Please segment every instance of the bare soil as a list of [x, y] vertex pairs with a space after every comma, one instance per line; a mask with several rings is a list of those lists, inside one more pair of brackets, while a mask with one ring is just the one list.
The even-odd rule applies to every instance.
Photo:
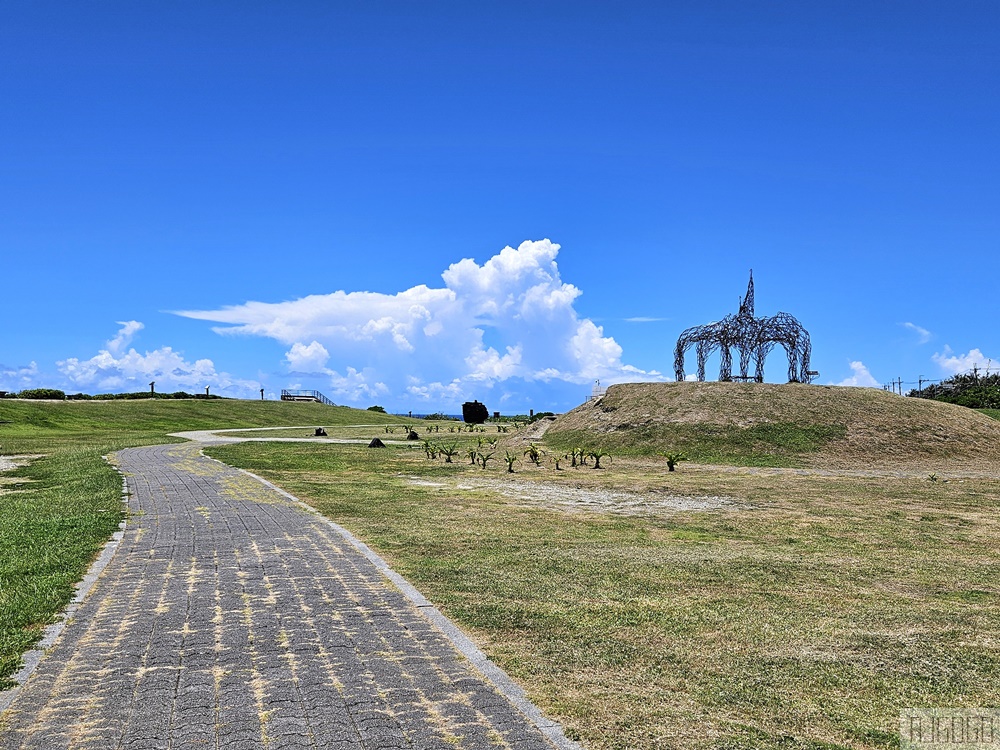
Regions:
[[570, 486], [564, 483], [549, 483], [525, 479], [478, 478], [465, 476], [459, 479], [435, 482], [412, 477], [409, 482], [414, 485], [440, 487], [456, 493], [483, 490], [495, 493], [518, 501], [525, 506], [567, 511], [600, 512], [627, 515], [660, 515], [686, 511], [701, 511], [740, 507], [741, 501], [734, 497], [711, 495], [686, 495], [659, 489], [642, 492], [636, 492], [613, 488]]

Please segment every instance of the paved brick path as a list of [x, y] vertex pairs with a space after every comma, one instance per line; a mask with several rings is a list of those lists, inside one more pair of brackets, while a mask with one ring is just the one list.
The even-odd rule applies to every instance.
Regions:
[[337, 529], [283, 495], [251, 477], [199, 455], [197, 444], [130, 449], [119, 454], [120, 467], [127, 473], [132, 514], [120, 548], [54, 646], [2, 717], [0, 748], [115, 750], [351, 748], [477, 748], [530, 750], [570, 745], [556, 728], [553, 744], [458, 652], [452, 642]]

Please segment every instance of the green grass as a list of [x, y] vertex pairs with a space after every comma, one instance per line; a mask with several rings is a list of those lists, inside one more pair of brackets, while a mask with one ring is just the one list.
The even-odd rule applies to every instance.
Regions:
[[[662, 460], [618, 455], [608, 469], [553, 470], [553, 449], [538, 468], [521, 459], [512, 478], [499, 460], [483, 471], [459, 456], [453, 464], [427, 460], [419, 442], [383, 450], [339, 444], [251, 444], [212, 447], [212, 455], [271, 478], [358, 534], [477, 640], [553, 716], [594, 750], [673, 748], [895, 748], [898, 709], [907, 706], [990, 706], [1000, 704], [1000, 555], [1000, 481], [983, 479], [872, 478], [807, 475], [764, 469], [722, 469], [684, 463], [669, 475]], [[21, 652], [63, 605], [93, 556], [121, 518], [120, 479], [100, 458], [117, 447], [168, 441], [167, 431], [315, 424], [335, 436], [384, 436], [383, 428], [351, 425], [401, 424], [400, 418], [315, 405], [250, 402], [91, 402], [44, 404], [0, 400], [0, 454], [43, 454], [0, 488], [0, 675], [10, 675]], [[787, 463], [834, 448], [838, 435], [779, 423], [764, 427], [688, 436], [702, 446], [700, 459], [730, 463]], [[563, 490], [683, 496], [726, 496], [738, 504], [727, 509], [673, 513], [650, 507], [634, 515], [567, 508], [558, 504]], [[566, 441], [613, 449], [582, 432]], [[470, 445], [496, 432], [461, 435]], [[510, 479], [519, 483], [513, 493], [502, 494]], [[436, 443], [457, 437], [434, 432]], [[947, 465], [927, 465], [944, 476]]]
[[[726, 748], [898, 748], [898, 710], [908, 706], [992, 706], [1000, 702], [1000, 587], [999, 481], [840, 478], [769, 471], [722, 471], [685, 465], [670, 475], [660, 461], [620, 458], [607, 470], [534, 468], [519, 462], [517, 476], [508, 478], [502, 464], [487, 470], [426, 460], [420, 450], [328, 445], [248, 444], [210, 448], [211, 455], [271, 478], [359, 535], [450, 616], [454, 618], [573, 735], [595, 750], [705, 747]], [[560, 486], [693, 496], [722, 495], [738, 499], [740, 506], [726, 510], [628, 515], [560, 510], [551, 498]], [[508, 479], [538, 483], [538, 500], [526, 499], [523, 486], [510, 498], [494, 490]]]
[[545, 444], [565, 452], [575, 447], [600, 447], [613, 453], [636, 456], [655, 455], [665, 445], [682, 452], [691, 460], [703, 463], [766, 467], [794, 467], [802, 465], [800, 457], [820, 452], [831, 443], [844, 437], [845, 428], [833, 425], [806, 426], [789, 423], [773, 423], [757, 424], [746, 428], [730, 425], [657, 424], [653, 423], [630, 429], [597, 435], [585, 430], [563, 430], [546, 434]]
[[996, 409], [978, 409], [978, 411], [992, 418], [1000, 420], [1000, 410]]
[[20, 667], [20, 654], [37, 640], [43, 628], [70, 601], [75, 583], [122, 519], [121, 478], [101, 457], [123, 447], [177, 441], [166, 434], [181, 430], [297, 424], [341, 424], [363, 421], [369, 424], [392, 421], [384, 415], [316, 404], [219, 400], [205, 401], [131, 401], [46, 403], [0, 400], [0, 454], [41, 456], [15, 470], [0, 475], [0, 688], [10, 684], [8, 677]]

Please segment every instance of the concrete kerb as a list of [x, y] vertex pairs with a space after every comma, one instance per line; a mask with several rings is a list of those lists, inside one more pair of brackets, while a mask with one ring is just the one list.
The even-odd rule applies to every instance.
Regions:
[[[559, 723], [545, 717], [529, 699], [522, 688], [515, 683], [503, 670], [488, 658], [464, 633], [435, 607], [411, 584], [389, 566], [387, 562], [349, 531], [321, 514], [318, 510], [265, 479], [249, 471], [240, 468], [241, 472], [266, 486], [315, 516], [334, 530], [378, 568], [383, 575], [409, 599], [420, 612], [446, 636], [457, 650], [508, 700], [560, 750], [584, 750], [583, 746], [567, 737]], [[218, 461], [209, 456], [204, 456], [212, 460]]]
[[[42, 637], [34, 647], [22, 655], [23, 667], [10, 678], [18, 684], [0, 693], [0, 713], [6, 711], [17, 697], [24, 685], [38, 667], [46, 653], [54, 644], [79, 607], [83, 603], [101, 574], [113, 558], [123, 538], [127, 524], [127, 518], [119, 524], [119, 528], [104, 545], [84, 576], [76, 585], [73, 599], [59, 615], [57, 621], [47, 626], [43, 631]], [[127, 506], [129, 494], [126, 480], [123, 476], [122, 503]]]

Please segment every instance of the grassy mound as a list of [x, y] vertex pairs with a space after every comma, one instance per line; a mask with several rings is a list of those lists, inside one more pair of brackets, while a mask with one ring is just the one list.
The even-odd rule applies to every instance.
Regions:
[[864, 469], [902, 467], [941, 470], [949, 467], [994, 468], [1000, 465], [1000, 423], [975, 410], [923, 399], [909, 399], [875, 389], [820, 386], [712, 382], [623, 384], [610, 387], [604, 397], [585, 404], [560, 417], [544, 436], [552, 447], [598, 446], [619, 454], [646, 455], [678, 449], [694, 461], [742, 465]]

